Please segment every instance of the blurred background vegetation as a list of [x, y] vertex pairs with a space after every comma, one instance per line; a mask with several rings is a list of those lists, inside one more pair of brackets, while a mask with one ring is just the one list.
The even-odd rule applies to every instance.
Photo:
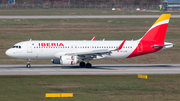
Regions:
[[[161, 1], [159, 0], [16, 0], [16, 4], [21, 4], [25, 3], [30, 4], [113, 4], [111, 5], [120, 4], [128, 4], [137, 5], [141, 4], [145, 5], [154, 4], [160, 4]], [[2, 4], [8, 3], [8, 0], [0, 0], [0, 3], [4, 3]]]

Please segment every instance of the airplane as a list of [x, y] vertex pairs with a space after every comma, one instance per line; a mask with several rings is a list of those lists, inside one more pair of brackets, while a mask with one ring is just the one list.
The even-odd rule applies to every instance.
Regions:
[[88, 41], [84, 40], [80, 41], [66, 40], [32, 40], [20, 42], [15, 44], [12, 48], [9, 49], [4, 53], [8, 56], [13, 58], [24, 59], [28, 59], [28, 63], [27, 63], [26, 67], [29, 68], [31, 67], [30, 63], [32, 58], [33, 59], [51, 59], [51, 60], [53, 64], [70, 65], [74, 65], [78, 63], [79, 63], [80, 67], [92, 68], [92, 64], [88, 62], [92, 60], [103, 59], [120, 59], [129, 58], [133, 57], [147, 54], [160, 51], [169, 48], [173, 47], [174, 45], [173, 43], [165, 42], [164, 41], [167, 29], [171, 14], [162, 14], [157, 20], [150, 28], [145, 34], [143, 37], [137, 40], [125, 40], [127, 39], [121, 40], [95, 40], [96, 36], [91, 40]]

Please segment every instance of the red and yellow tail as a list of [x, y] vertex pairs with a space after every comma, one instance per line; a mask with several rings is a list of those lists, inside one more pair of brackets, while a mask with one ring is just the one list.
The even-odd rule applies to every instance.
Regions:
[[146, 41], [153, 41], [160, 44], [163, 44], [164, 42], [165, 37], [168, 25], [170, 19], [170, 15], [172, 14], [162, 14], [159, 18], [152, 26], [141, 39], [141, 40]]
[[161, 50], [164, 46], [164, 41], [168, 25], [170, 18], [170, 14], [162, 14], [159, 18], [146, 33], [139, 41], [139, 43], [135, 50], [128, 56], [128, 58], [131, 57], [137, 56], [150, 53], [155, 52]]

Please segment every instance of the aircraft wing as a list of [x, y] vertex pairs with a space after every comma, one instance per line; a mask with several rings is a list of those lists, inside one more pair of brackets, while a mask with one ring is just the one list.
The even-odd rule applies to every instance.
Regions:
[[111, 53], [111, 51], [106, 49], [107, 50], [96, 50], [87, 52], [83, 52], [71, 53], [66, 53], [66, 55], [80, 56], [81, 55], [90, 55], [103, 54]]
[[98, 56], [103, 57], [103, 55], [109, 55], [113, 52], [111, 51], [116, 51], [122, 49], [123, 46], [126, 40], [126, 38], [119, 46], [117, 49], [110, 50], [106, 49], [96, 50], [85, 52], [79, 52], [71, 53], [67, 53], [64, 55], [78, 56], [82, 59], [83, 59], [83, 60], [88, 58], [89, 60], [91, 58], [92, 59]]
[[111, 51], [106, 49], [107, 50], [96, 50], [87, 52], [83, 52], [71, 53], [66, 53], [66, 55], [77, 56], [79, 57], [79, 59], [84, 61], [85, 60], [90, 60], [97, 59], [97, 57], [100, 58], [104, 58], [104, 55], [110, 55], [111, 53]]

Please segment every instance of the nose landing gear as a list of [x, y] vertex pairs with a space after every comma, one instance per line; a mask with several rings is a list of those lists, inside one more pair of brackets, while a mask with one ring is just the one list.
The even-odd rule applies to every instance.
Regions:
[[31, 68], [31, 64], [30, 66], [31, 59], [29, 59], [26, 66], [27, 68]]

